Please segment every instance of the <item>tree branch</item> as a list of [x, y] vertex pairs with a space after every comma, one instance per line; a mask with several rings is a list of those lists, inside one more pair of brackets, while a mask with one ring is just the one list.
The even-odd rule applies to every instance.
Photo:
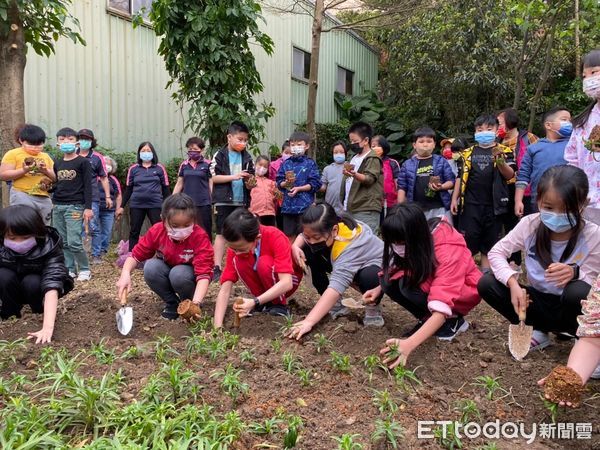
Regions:
[[[373, 25], [365, 24], [366, 22], [370, 22], [383, 17], [390, 17], [399, 16], [405, 13], [413, 13], [416, 11], [415, 8], [409, 8], [405, 9], [401, 9], [390, 11], [385, 11], [378, 14], [361, 19], [348, 23], [344, 23], [337, 25], [332, 26], [328, 28], [324, 28], [322, 32], [328, 32], [336, 30], [343, 30], [359, 28], [371, 28], [381, 26], [381, 24], [375, 24]], [[385, 24], [388, 25], [398, 23], [398, 20]], [[430, 9], [433, 7], [422, 7], [422, 9]]]

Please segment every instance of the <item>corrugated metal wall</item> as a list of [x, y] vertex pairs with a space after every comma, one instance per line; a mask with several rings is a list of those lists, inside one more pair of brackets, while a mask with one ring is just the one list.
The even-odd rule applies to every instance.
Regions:
[[[143, 139], [152, 141], [164, 159], [180, 155], [186, 136], [182, 131], [185, 113], [171, 99], [165, 87], [169, 79], [161, 57], [157, 56], [158, 41], [151, 29], [143, 27], [133, 30], [131, 22], [107, 13], [105, 0], [76, 0], [72, 12], [80, 21], [87, 46], [76, 45], [64, 38], [57, 43], [55, 55], [45, 58], [29, 52], [25, 80], [26, 120], [41, 125], [51, 137], [62, 126], [93, 129], [101, 145], [121, 151], [134, 150]], [[307, 86], [291, 78], [292, 49], [293, 45], [310, 52], [311, 18], [305, 15], [279, 14], [266, 7], [264, 13], [267, 25], [263, 27], [275, 42], [275, 53], [269, 58], [258, 48], [255, 54], [265, 88], [258, 100], [274, 103], [277, 113], [267, 124], [263, 150], [271, 143], [280, 144], [293, 130], [294, 124], [305, 120], [307, 96]], [[321, 122], [336, 121], [337, 115], [333, 99], [337, 64], [355, 72], [354, 93], [375, 88], [377, 77], [377, 55], [347, 32], [332, 32], [323, 35], [319, 75], [320, 79], [317, 120]], [[281, 0], [280, 4], [291, 4], [291, 0]]]

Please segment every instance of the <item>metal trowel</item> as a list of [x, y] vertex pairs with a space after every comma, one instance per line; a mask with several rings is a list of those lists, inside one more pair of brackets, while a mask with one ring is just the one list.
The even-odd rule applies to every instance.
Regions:
[[[533, 330], [532, 326], [525, 325], [526, 315], [526, 310], [527, 306], [524, 306], [519, 311], [519, 324], [515, 325], [511, 324], [509, 327], [508, 343], [510, 352], [516, 360], [522, 360], [529, 352]], [[526, 305], [529, 303], [528, 295], [525, 292], [526, 300], [527, 298]]]
[[120, 301], [121, 307], [116, 314], [117, 327], [119, 332], [123, 335], [127, 335], [131, 331], [133, 324], [133, 312], [132, 307], [127, 306], [127, 298], [128, 292], [126, 288], [122, 293]]

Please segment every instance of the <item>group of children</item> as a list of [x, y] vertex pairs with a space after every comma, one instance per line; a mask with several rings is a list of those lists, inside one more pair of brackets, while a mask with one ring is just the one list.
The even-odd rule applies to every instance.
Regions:
[[[516, 112], [510, 109], [475, 119], [474, 145], [467, 148], [459, 139], [443, 141], [441, 156], [435, 153], [435, 132], [426, 126], [414, 131], [412, 156], [401, 165], [389, 158], [390, 144], [361, 121], [349, 128], [348, 143], [336, 142], [332, 149], [333, 162], [320, 175], [316, 162], [306, 155], [312, 140], [305, 132], [293, 132], [276, 162], [260, 155], [255, 161], [247, 150], [249, 131], [243, 123], [235, 122], [228, 128], [227, 143], [210, 162], [203, 157], [204, 143], [199, 137], [187, 140], [188, 159], [181, 164], [172, 196], [168, 178], [151, 142], [139, 145], [137, 163], [129, 168], [125, 193], [109, 175], [116, 167], [94, 151], [95, 141], [91, 130], [60, 129], [57, 138], [63, 158], [54, 162], [41, 151], [45, 136], [37, 126], [25, 126], [19, 136], [21, 147], [6, 153], [0, 168], [0, 178], [11, 183], [11, 206], [0, 211], [0, 279], [1, 319], [20, 315], [23, 304], [30, 303], [33, 312], [44, 312], [43, 329], [31, 336], [48, 343], [52, 336], [58, 298], [72, 289], [74, 276], [89, 280], [89, 264], [81, 243], [82, 224], [91, 224], [93, 258], [106, 250], [102, 210], [114, 219], [129, 202], [131, 223], [130, 252], [117, 283], [119, 298], [131, 290], [131, 272], [142, 262], [146, 284], [164, 301], [163, 318], [176, 319], [178, 303], [187, 298], [200, 305], [205, 299], [211, 280], [221, 280], [214, 313], [214, 327], [222, 327], [234, 283], [241, 280], [251, 294], [232, 309], [242, 317], [259, 312], [275, 315], [289, 315], [288, 301], [306, 276], [321, 296], [306, 317], [291, 328], [289, 338], [300, 339], [329, 314], [333, 319], [348, 312], [340, 300], [350, 286], [361, 293], [365, 307], [364, 326], [383, 326], [380, 304], [384, 294], [414, 315], [417, 324], [400, 339], [388, 339], [383, 354], [395, 345], [401, 356], [387, 362], [391, 367], [404, 362], [415, 349], [432, 335], [448, 341], [468, 329], [467, 315], [482, 299], [514, 324], [526, 310], [526, 322], [535, 328], [531, 348], [543, 349], [551, 344], [550, 332], [565, 340], [579, 336], [568, 363], [585, 381], [600, 376], [600, 287], [597, 282], [600, 268], [600, 165], [592, 155], [600, 150], [600, 143], [588, 143], [595, 127], [600, 127], [600, 50], [584, 57], [584, 91], [594, 102], [574, 120], [564, 108], [553, 108], [542, 117], [546, 135], [542, 140], [519, 130]], [[146, 216], [154, 225], [140, 238], [139, 233]], [[216, 211], [216, 237], [212, 245], [212, 204]], [[526, 271], [527, 285], [518, 282], [522, 263]], [[45, 183], [47, 178], [54, 185], [51, 200]], [[325, 191], [325, 202], [317, 202], [316, 193]], [[479, 268], [472, 257], [480, 253]]]

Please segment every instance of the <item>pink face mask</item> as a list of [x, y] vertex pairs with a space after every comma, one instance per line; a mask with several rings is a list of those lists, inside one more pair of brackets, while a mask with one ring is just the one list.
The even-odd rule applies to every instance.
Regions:
[[34, 236], [29, 238], [22, 241], [15, 241], [10, 239], [4, 238], [4, 246], [10, 249], [16, 253], [23, 254], [27, 253], [37, 245], [37, 242]]
[[262, 166], [257, 166], [255, 170], [256, 174], [256, 175], [260, 176], [264, 176], [267, 172], [267, 168], [266, 168]]
[[284, 161], [285, 161], [291, 157], [291, 154], [289, 154], [283, 153], [281, 157], [283, 162]]
[[182, 241], [188, 238], [192, 233], [195, 225], [190, 225], [192, 226], [181, 228], [172, 228], [168, 226], [166, 228], [168, 236], [172, 239], [178, 241]]

